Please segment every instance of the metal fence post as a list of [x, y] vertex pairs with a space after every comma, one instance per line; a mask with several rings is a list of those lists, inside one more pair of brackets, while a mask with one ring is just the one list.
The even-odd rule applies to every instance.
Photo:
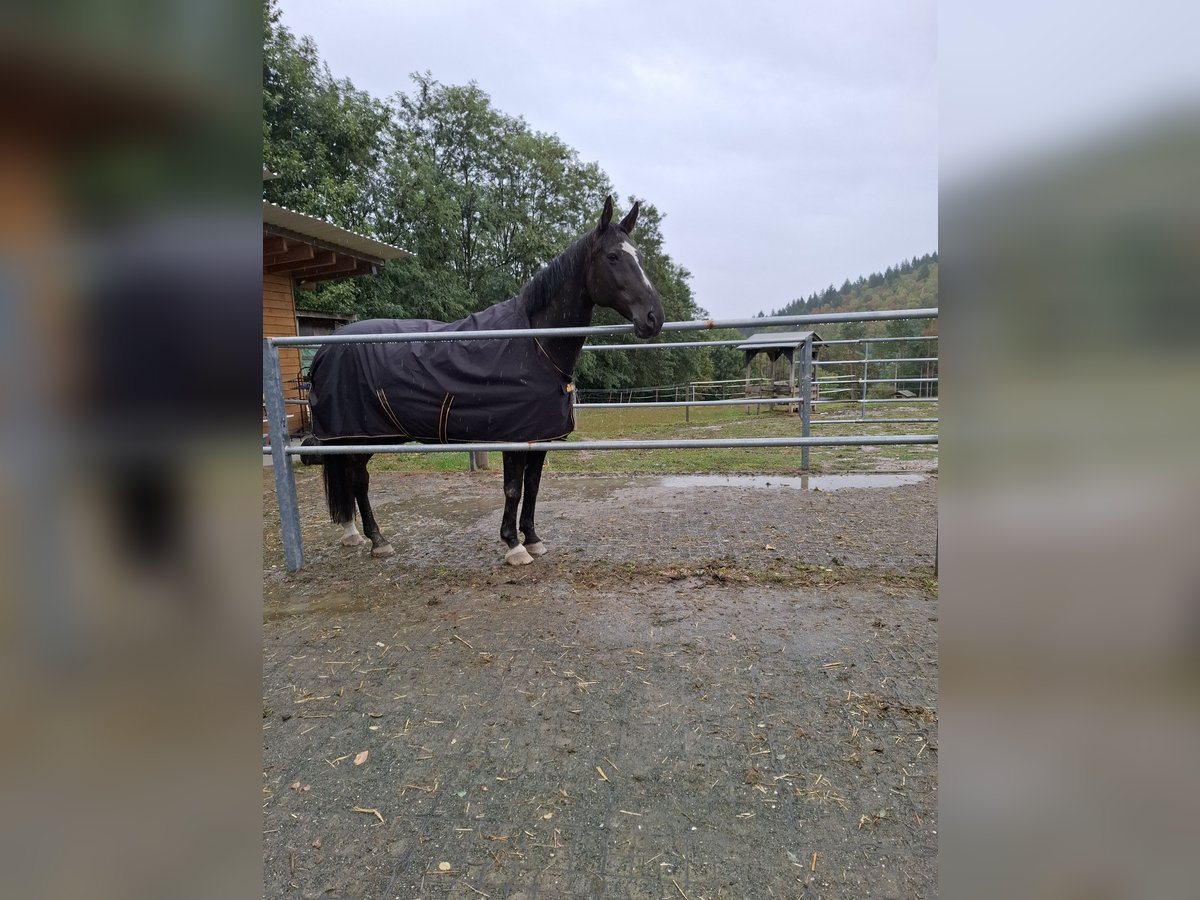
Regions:
[[304, 564], [297, 500], [291, 457], [285, 451], [289, 437], [281, 374], [279, 352], [269, 338], [263, 338], [263, 396], [270, 440], [286, 567], [289, 572], [298, 571]]
[[[811, 420], [813, 367], [812, 348], [812, 336], [804, 340], [802, 348], [801, 397], [800, 410], [802, 430], [802, 437], [809, 437]], [[809, 447], [806, 445], [801, 448], [802, 472], [806, 474], [809, 470]]]
[[869, 353], [870, 341], [864, 341], [863, 348], [862, 401], [860, 405], [860, 418], [865, 418], [865, 410], [867, 397], [868, 381], [867, 383], [868, 375]]

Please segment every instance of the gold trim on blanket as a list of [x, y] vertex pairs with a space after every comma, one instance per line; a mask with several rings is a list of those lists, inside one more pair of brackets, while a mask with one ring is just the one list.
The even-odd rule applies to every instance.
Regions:
[[444, 398], [441, 410], [439, 415], [438, 430], [439, 439], [444, 443], [448, 443], [448, 422], [450, 410], [454, 398], [451, 394], [447, 393]]
[[376, 389], [376, 398], [380, 401], [381, 407], [393, 424], [399, 429], [399, 433], [405, 436], [412, 437], [409, 433], [398, 420], [391, 408], [383, 389]]

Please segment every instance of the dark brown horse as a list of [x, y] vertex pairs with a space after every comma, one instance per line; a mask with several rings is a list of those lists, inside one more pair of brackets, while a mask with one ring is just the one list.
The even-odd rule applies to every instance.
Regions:
[[[323, 344], [312, 362], [310, 400], [316, 439], [327, 444], [481, 441], [541, 441], [565, 438], [574, 429], [573, 374], [585, 337], [553, 337], [395, 343]], [[452, 324], [420, 320], [369, 320], [344, 327], [338, 334], [369, 334], [570, 327], [590, 326], [595, 306], [609, 307], [633, 323], [636, 336], [645, 339], [658, 334], [665, 320], [660, 298], [641, 266], [639, 252], [630, 239], [639, 212], [637, 203], [619, 224], [614, 224], [612, 197], [608, 197], [597, 227], [584, 235], [538, 273], [512, 298]], [[547, 550], [535, 528], [535, 510], [546, 451], [504, 452], [504, 511], [499, 535], [508, 547], [505, 559], [511, 565], [527, 564]], [[342, 544], [353, 547], [364, 542], [355, 525], [356, 503], [374, 557], [390, 556], [394, 551], [377, 524], [368, 499], [368, 454], [320, 456], [331, 520], [343, 526]]]

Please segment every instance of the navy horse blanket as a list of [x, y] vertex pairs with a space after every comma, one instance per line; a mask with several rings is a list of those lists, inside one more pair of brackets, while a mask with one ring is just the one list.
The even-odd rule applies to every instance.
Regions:
[[[322, 344], [311, 363], [309, 400], [315, 437], [322, 440], [338, 438], [394, 438], [401, 442], [542, 441], [564, 438], [574, 430], [574, 386], [569, 375], [560, 371], [535, 338], [397, 343]], [[366, 334], [521, 329], [532, 327], [520, 298], [513, 298], [450, 324], [427, 320], [371, 319], [339, 328], [337, 334]]]

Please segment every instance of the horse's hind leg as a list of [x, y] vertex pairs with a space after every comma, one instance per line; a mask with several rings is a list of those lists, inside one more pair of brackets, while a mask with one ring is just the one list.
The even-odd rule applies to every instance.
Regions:
[[394, 550], [390, 543], [384, 538], [374, 516], [368, 497], [369, 479], [367, 463], [371, 456], [354, 456], [354, 491], [363, 524], [363, 529], [372, 544], [371, 556], [376, 557], [387, 557], [393, 555]]
[[521, 509], [520, 522], [520, 529], [524, 536], [524, 547], [531, 556], [540, 556], [547, 552], [544, 544], [535, 532], [535, 522], [536, 505], [542, 472], [547, 451], [529, 452], [524, 474], [524, 492]]
[[505, 557], [506, 562], [511, 565], [522, 565], [531, 563], [533, 558], [521, 543], [517, 527], [517, 511], [521, 497], [527, 458], [530, 454], [523, 452], [503, 452], [505, 505], [502, 519], [500, 536], [508, 547]]
[[[361, 533], [357, 530], [355, 522], [355, 504], [359, 496], [360, 469], [365, 475], [366, 463], [362, 458], [357, 456], [348, 456], [345, 460], [351, 496], [348, 507], [349, 518], [343, 522], [344, 532], [341, 541], [342, 546], [349, 547], [358, 547], [367, 542]], [[367, 518], [363, 516], [363, 530], [367, 531]]]
[[341, 540], [342, 546], [351, 547], [360, 545], [365, 542], [355, 526], [355, 507], [356, 457], [337, 455], [318, 456], [322, 466], [327, 504], [331, 520], [345, 528]]
[[353, 547], [362, 545], [365, 541], [364, 537], [358, 532], [354, 519], [352, 518], [343, 524], [344, 530], [341, 540], [342, 547]]

